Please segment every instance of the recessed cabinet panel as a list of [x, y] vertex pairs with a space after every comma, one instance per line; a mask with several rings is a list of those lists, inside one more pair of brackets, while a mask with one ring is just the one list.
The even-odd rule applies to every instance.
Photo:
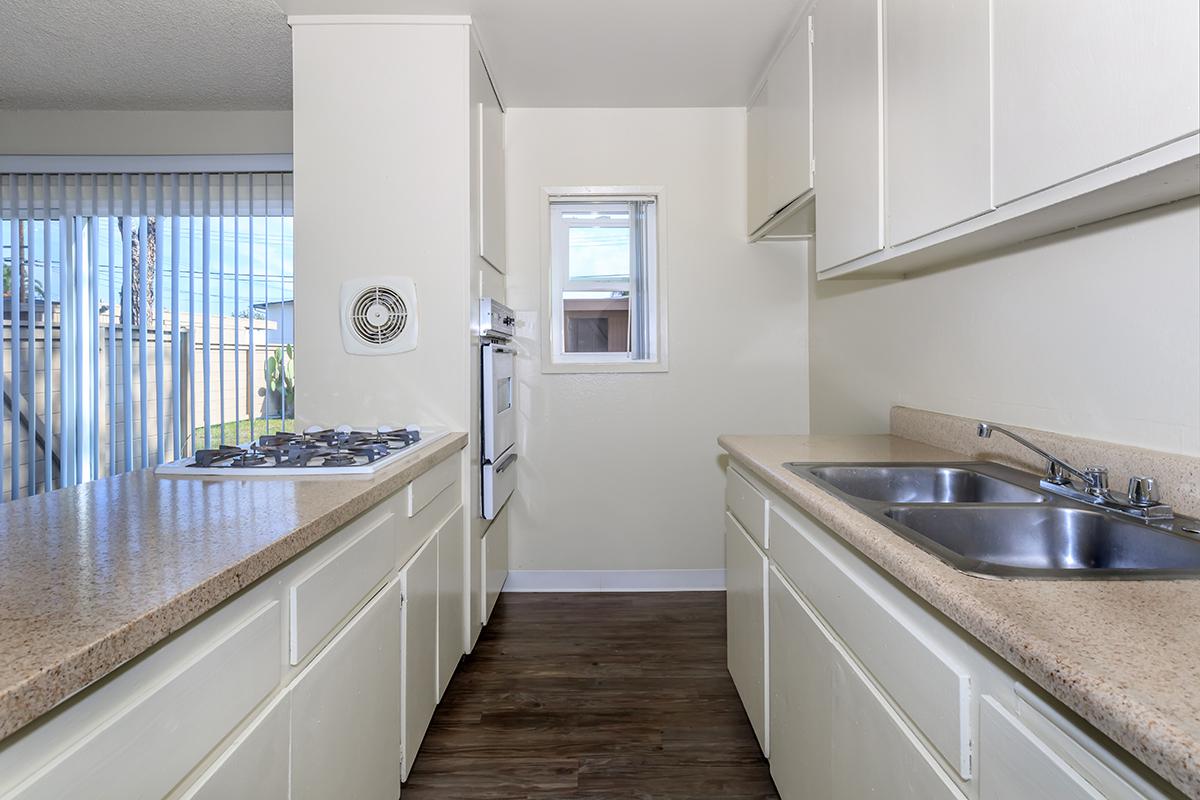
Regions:
[[989, 36], [989, 0], [965, 0], [949, 3], [939, 0], [887, 0], [887, 184], [888, 244], [899, 244], [987, 211], [991, 206], [991, 126]]
[[995, 166], [995, 204], [1002, 204], [1174, 140], [1200, 129], [1200, 5], [1194, 0], [1161, 0], [1150, 5], [1119, 0], [1005, 0], [993, 3]]
[[394, 800], [400, 793], [400, 687], [396, 677], [400, 672], [400, 635], [401, 591], [398, 578], [386, 585], [314, 659], [292, 686], [292, 800], [325, 800], [338, 797], [365, 800]]
[[773, 214], [812, 188], [811, 96], [810, 75], [809, 18], [805, 17], [802, 24], [781, 52], [771, 71], [766, 89], [768, 101], [767, 142], [767, 210]]
[[819, 3], [813, 21], [814, 140], [817, 238], [815, 248], [817, 271], [822, 271], [883, 248], [883, 214], [881, 12], [881, 0], [839, 0]]
[[727, 622], [727, 648], [728, 668], [764, 754], [768, 753], [766, 662], [767, 645], [765, 621], [767, 559], [732, 516], [726, 512], [726, 546], [725, 551]]

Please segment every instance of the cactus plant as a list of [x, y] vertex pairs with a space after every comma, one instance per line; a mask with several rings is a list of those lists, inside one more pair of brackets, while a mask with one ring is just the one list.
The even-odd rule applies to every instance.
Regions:
[[269, 355], [264, 366], [265, 384], [267, 398], [274, 398], [276, 402], [282, 401], [278, 410], [285, 418], [294, 407], [294, 345], [289, 343], [276, 348], [273, 354]]

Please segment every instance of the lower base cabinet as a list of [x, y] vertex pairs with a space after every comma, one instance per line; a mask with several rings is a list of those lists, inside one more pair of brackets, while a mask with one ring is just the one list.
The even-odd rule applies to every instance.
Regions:
[[400, 625], [402, 658], [400, 671], [402, 692], [401, 703], [403, 727], [401, 775], [407, 779], [438, 702], [438, 659], [436, 646], [438, 626], [438, 571], [437, 538], [433, 537], [426, 542], [400, 572], [400, 582], [405, 598]]
[[482, 611], [482, 618], [485, 624], [490, 617], [508, 575], [509, 536], [508, 531], [508, 507], [504, 506], [484, 534], [482, 546], [483, 589], [481, 593]]
[[764, 755], [769, 754], [766, 652], [766, 591], [767, 557], [728, 511], [725, 518], [726, 532], [726, 576], [727, 648], [728, 668]]
[[291, 691], [286, 691], [273, 701], [234, 741], [227, 750], [181, 798], [184, 800], [288, 800], [290, 784], [290, 759]]
[[400, 578], [391, 580], [310, 664], [291, 687], [291, 800], [323, 800], [340, 797], [362, 800], [394, 800], [400, 794], [401, 772], [397, 755], [401, 750], [401, 697], [397, 676], [401, 671], [400, 619], [402, 606]]
[[465, 619], [466, 603], [465, 546], [463, 516], [457, 509], [443, 524], [436, 534], [438, 553], [438, 633], [437, 643], [438, 659], [437, 694], [439, 701], [444, 694], [465, 650]]

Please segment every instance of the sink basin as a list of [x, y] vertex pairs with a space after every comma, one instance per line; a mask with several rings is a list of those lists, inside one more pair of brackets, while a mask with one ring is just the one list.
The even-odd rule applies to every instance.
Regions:
[[1045, 499], [1043, 494], [981, 473], [968, 468], [936, 465], [898, 466], [831, 465], [812, 467], [787, 465], [794, 472], [805, 471], [851, 497], [887, 503], [1042, 503]]
[[889, 507], [882, 514], [900, 526], [896, 531], [964, 571], [996, 576], [1097, 577], [1183, 577], [1200, 573], [1200, 540], [1114, 515], [1082, 508], [1053, 506], [965, 507]]

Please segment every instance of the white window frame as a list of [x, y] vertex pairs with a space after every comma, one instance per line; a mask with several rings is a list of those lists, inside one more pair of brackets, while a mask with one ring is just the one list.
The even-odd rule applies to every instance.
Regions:
[[[541, 210], [542, 300], [541, 318], [545, 324], [546, 333], [541, 337], [542, 373], [631, 373], [668, 371], [667, 321], [666, 194], [663, 186], [572, 186], [568, 187], [543, 187]], [[635, 359], [628, 353], [564, 353], [561, 293], [567, 281], [566, 276], [557, 274], [552, 249], [551, 203], [575, 200], [583, 202], [612, 201], [616, 202], [649, 198], [654, 199], [655, 211], [653, 216], [651, 265], [648, 277], [649, 295], [648, 306], [654, 313], [652, 324], [655, 335], [650, 359]], [[608, 281], [582, 282], [574, 281], [564, 288], [571, 290], [610, 290], [615, 285]], [[561, 259], [562, 269], [566, 269], [565, 259]]]

